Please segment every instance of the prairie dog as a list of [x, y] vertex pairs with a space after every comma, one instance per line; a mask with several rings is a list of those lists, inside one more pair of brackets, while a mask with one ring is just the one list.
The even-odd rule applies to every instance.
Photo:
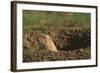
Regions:
[[54, 52], [57, 52], [57, 49], [52, 39], [49, 35], [43, 34], [41, 34], [39, 38], [39, 40], [40, 44], [41, 44], [47, 49]]

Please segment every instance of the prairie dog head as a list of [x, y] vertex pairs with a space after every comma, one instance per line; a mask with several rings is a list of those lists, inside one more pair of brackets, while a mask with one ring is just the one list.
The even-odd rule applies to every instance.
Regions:
[[48, 40], [51, 40], [51, 37], [49, 35], [41, 34], [39, 38], [40, 43], [47, 43]]
[[52, 39], [49, 35], [41, 34], [39, 38], [39, 40], [40, 44], [41, 44], [47, 49], [52, 51], [57, 52], [56, 46], [55, 45]]

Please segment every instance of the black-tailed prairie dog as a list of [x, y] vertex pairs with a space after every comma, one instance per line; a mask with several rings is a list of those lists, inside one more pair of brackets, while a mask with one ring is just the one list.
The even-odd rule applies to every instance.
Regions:
[[57, 52], [57, 49], [52, 39], [49, 35], [43, 34], [41, 34], [39, 38], [39, 40], [40, 44], [41, 44], [47, 49], [54, 52]]

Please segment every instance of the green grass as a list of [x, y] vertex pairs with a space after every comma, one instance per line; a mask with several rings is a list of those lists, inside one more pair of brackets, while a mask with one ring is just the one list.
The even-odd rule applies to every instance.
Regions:
[[27, 32], [33, 31], [37, 31], [38, 28], [38, 30], [47, 29], [51, 29], [52, 27], [52, 29], [64, 27], [65, 28], [71, 27], [74, 28], [72, 27], [77, 28], [89, 28], [90, 26], [90, 14], [88, 13], [74, 13], [68, 12], [70, 13], [66, 12], [54, 12], [44, 11], [46, 12], [42, 11], [34, 11], [24, 10], [23, 13], [23, 19], [24, 31]]

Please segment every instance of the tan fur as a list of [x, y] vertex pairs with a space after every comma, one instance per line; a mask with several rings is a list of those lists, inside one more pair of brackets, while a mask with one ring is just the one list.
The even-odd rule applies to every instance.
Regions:
[[41, 34], [39, 38], [40, 43], [47, 49], [54, 52], [57, 52], [57, 49], [52, 39], [49, 35]]

